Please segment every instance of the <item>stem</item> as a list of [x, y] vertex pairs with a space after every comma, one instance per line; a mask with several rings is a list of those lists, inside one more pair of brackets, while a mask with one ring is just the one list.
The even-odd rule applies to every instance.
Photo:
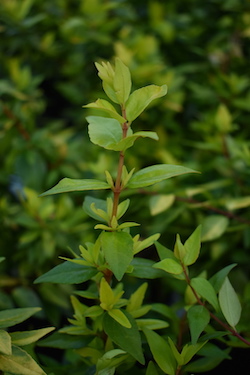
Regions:
[[182, 265], [184, 274], [187, 282], [193, 293], [199, 305], [203, 306], [209, 313], [211, 317], [212, 318], [226, 330], [230, 332], [231, 332], [232, 335], [236, 337], [241, 341], [245, 343], [246, 345], [250, 346], [250, 342], [248, 341], [244, 338], [235, 330], [231, 327], [222, 321], [208, 309], [206, 305], [202, 302], [194, 288], [192, 287], [190, 278], [189, 277], [187, 273], [184, 265]]

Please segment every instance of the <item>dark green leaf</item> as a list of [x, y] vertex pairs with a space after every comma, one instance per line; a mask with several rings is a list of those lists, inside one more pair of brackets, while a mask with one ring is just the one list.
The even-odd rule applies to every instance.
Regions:
[[31, 316], [35, 314], [37, 312], [41, 310], [41, 308], [37, 307], [39, 308], [24, 308], [8, 309], [1, 311], [0, 312], [0, 328], [5, 328], [10, 327], [22, 322], [27, 319]]
[[46, 282], [51, 283], [74, 284], [79, 284], [86, 281], [90, 279], [97, 274], [98, 271], [94, 268], [85, 266], [70, 262], [71, 261], [67, 261], [62, 263], [52, 269], [46, 273], [37, 278], [34, 283], [41, 283]]
[[163, 271], [153, 268], [154, 262], [154, 261], [147, 259], [143, 258], [135, 257], [132, 261], [131, 263], [133, 267], [133, 271], [130, 275], [138, 278], [153, 279], [163, 277], [166, 275]]
[[197, 306], [193, 306], [188, 310], [187, 317], [188, 319], [191, 336], [192, 344], [196, 344], [198, 339], [200, 335], [208, 324], [210, 320], [210, 315], [206, 308], [205, 307], [200, 305], [195, 305]]

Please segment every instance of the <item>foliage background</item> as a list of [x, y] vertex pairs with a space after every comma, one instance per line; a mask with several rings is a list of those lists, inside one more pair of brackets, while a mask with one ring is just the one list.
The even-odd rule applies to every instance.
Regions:
[[[70, 313], [69, 296], [72, 290], [71, 286], [49, 285], [33, 285], [33, 280], [60, 262], [57, 255], [68, 255], [67, 245], [77, 252], [78, 245], [94, 238], [93, 223], [82, 210], [83, 197], [79, 194], [63, 195], [58, 197], [38, 198], [38, 194], [49, 188], [65, 176], [72, 178], [103, 178], [104, 169], [115, 171], [116, 165], [112, 152], [103, 152], [89, 143], [85, 118], [89, 112], [81, 107], [101, 96], [101, 85], [94, 66], [94, 61], [110, 60], [114, 56], [120, 57], [130, 68], [135, 89], [150, 83], [169, 85], [168, 95], [154, 104], [137, 122], [138, 129], [158, 131], [160, 142], [138, 140], [137, 147], [128, 152], [127, 166], [139, 168], [156, 163], [180, 164], [201, 171], [201, 175], [178, 178], [158, 185], [146, 193], [142, 191], [130, 196], [132, 204], [128, 216], [141, 223], [142, 236], [161, 231], [161, 243], [171, 248], [177, 231], [184, 239], [202, 222], [204, 246], [195, 273], [205, 269], [210, 274], [229, 264], [237, 262], [238, 266], [232, 273], [232, 284], [244, 297], [244, 313], [248, 315], [250, 307], [250, 229], [250, 170], [249, 126], [250, 92], [249, 66], [250, 50], [250, 3], [243, 0], [211, 0], [204, 2], [198, 0], [174, 1], [93, 0], [89, 1], [59, 0], [2, 0], [0, 6], [0, 161], [1, 165], [0, 184], [0, 215], [1, 221], [0, 254], [7, 259], [1, 265], [1, 277], [0, 308], [42, 306], [43, 310], [34, 325], [48, 322], [60, 327]], [[152, 283], [150, 299], [172, 301], [178, 299], [179, 283], [170, 281], [161, 285]], [[156, 252], [152, 249], [144, 254], [154, 259]], [[238, 358], [238, 351], [232, 358]]]

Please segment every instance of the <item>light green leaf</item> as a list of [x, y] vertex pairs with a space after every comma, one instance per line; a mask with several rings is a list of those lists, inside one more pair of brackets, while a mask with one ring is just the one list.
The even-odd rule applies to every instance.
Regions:
[[157, 234], [152, 235], [144, 240], [135, 242], [134, 245], [134, 251], [133, 249], [134, 254], [136, 254], [145, 249], [151, 246], [152, 245], [159, 239], [160, 235], [159, 233], [155, 233]]
[[115, 73], [113, 83], [116, 96], [118, 100], [121, 105], [125, 104], [129, 96], [131, 89], [131, 77], [130, 72], [127, 66], [118, 58], [116, 58], [115, 63]]
[[216, 311], [218, 311], [219, 308], [218, 301], [215, 291], [213, 287], [209, 282], [209, 281], [204, 278], [200, 277], [195, 278], [191, 279], [191, 285], [200, 296], [206, 300], [213, 306]]
[[131, 324], [125, 314], [119, 309], [112, 309], [108, 311], [108, 314], [121, 325], [124, 327], [129, 328], [131, 328]]
[[156, 367], [152, 361], [150, 361], [147, 368], [146, 375], [158, 375], [158, 371], [157, 371]]
[[200, 351], [203, 346], [208, 342], [206, 341], [205, 341], [201, 343], [197, 343], [193, 345], [185, 345], [183, 349], [182, 348], [181, 356], [183, 361], [183, 365], [187, 364], [193, 357], [196, 353]]
[[156, 362], [161, 369], [165, 374], [171, 375], [175, 375], [176, 367], [176, 361], [168, 343], [159, 335], [153, 331], [152, 331], [148, 329], [144, 328], [143, 331], [145, 335], [151, 351], [154, 358]]
[[146, 328], [152, 330], [162, 329], [168, 327], [169, 325], [169, 323], [165, 321], [157, 319], [136, 319], [137, 325], [138, 325], [140, 329]]
[[11, 355], [12, 353], [11, 341], [11, 337], [6, 331], [2, 330], [0, 330], [0, 353], [8, 355]]
[[145, 362], [142, 350], [141, 338], [135, 321], [125, 310], [124, 313], [128, 319], [131, 325], [131, 328], [127, 328], [119, 324], [119, 323], [106, 313], [103, 318], [103, 323], [104, 331], [115, 344], [122, 349], [128, 353], [134, 358], [141, 363], [144, 364]]
[[145, 282], [133, 293], [131, 295], [128, 301], [127, 307], [126, 309], [129, 313], [140, 308], [143, 302], [148, 285], [149, 284]]
[[237, 264], [236, 263], [225, 267], [219, 271], [214, 275], [210, 278], [209, 282], [213, 285], [214, 288], [216, 293], [218, 293], [225, 279], [228, 274]]
[[135, 173], [130, 180], [127, 186], [130, 188], [139, 188], [152, 185], [154, 184], [170, 178], [176, 176], [189, 173], [198, 173], [198, 172], [188, 168], [182, 166], [176, 165], [162, 164], [147, 167]]
[[206, 308], [205, 307], [200, 305], [195, 305], [197, 306], [193, 306], [188, 310], [187, 317], [188, 319], [191, 336], [192, 343], [193, 345], [197, 343], [198, 338], [205, 328], [209, 323], [210, 319], [210, 315]]
[[106, 211], [107, 207], [107, 203], [106, 200], [100, 199], [93, 197], [89, 196], [85, 196], [83, 206], [85, 213], [96, 220], [106, 222], [105, 220], [100, 218], [100, 216], [95, 213], [91, 208], [91, 204], [94, 203], [96, 208], [101, 210]]
[[172, 206], [175, 200], [175, 195], [173, 194], [160, 194], [151, 197], [149, 203], [150, 212], [152, 216], [154, 216], [159, 214], [163, 212]]
[[188, 239], [186, 241], [184, 244], [184, 247], [186, 251], [186, 253], [183, 259], [183, 261], [184, 265], [188, 266], [194, 264], [197, 259], [198, 259], [200, 251], [201, 243], [201, 226], [198, 226]]
[[120, 141], [114, 148], [115, 151], [124, 151], [129, 148], [133, 146], [134, 142], [139, 138], [141, 137], [144, 138], [150, 138], [154, 140], [158, 140], [159, 139], [157, 134], [155, 132], [147, 131], [140, 131], [128, 136]]
[[103, 232], [101, 235], [101, 243], [105, 258], [115, 276], [117, 280], [121, 280], [133, 258], [133, 241], [131, 237], [128, 233], [124, 232]]
[[107, 118], [96, 116], [89, 116], [86, 118], [89, 124], [88, 129], [91, 142], [104, 148], [110, 150], [116, 150], [117, 145], [122, 139], [122, 128], [119, 122], [115, 119]]
[[137, 90], [132, 93], [129, 98], [126, 104], [126, 116], [128, 120], [130, 122], [137, 118], [152, 101], [165, 95], [166, 95], [167, 91], [167, 87], [166, 85], [160, 86], [153, 85], [149, 85], [149, 86], [144, 87]]
[[232, 129], [232, 118], [230, 113], [228, 109], [225, 104], [220, 104], [217, 110], [215, 117], [215, 122], [220, 132], [221, 131], [223, 133], [227, 133], [231, 131]]
[[222, 312], [227, 321], [231, 327], [235, 328], [239, 321], [241, 316], [242, 308], [239, 300], [237, 295], [228, 278], [227, 276], [219, 292], [219, 301]]
[[227, 199], [226, 203], [225, 201], [225, 205], [229, 211], [234, 210], [245, 208], [250, 206], [250, 196], [245, 196], [243, 197], [231, 199]]
[[38, 283], [48, 282], [49, 283], [76, 284], [79, 284], [86, 281], [90, 279], [98, 273], [97, 269], [74, 263], [67, 261], [58, 265], [44, 274], [37, 278], [34, 282], [35, 284]]
[[202, 231], [201, 240], [202, 242], [214, 240], [218, 238], [224, 233], [227, 228], [229, 224], [229, 220], [227, 217], [220, 215], [211, 215], [204, 220], [202, 224]]
[[87, 108], [91, 108], [103, 111], [108, 113], [110, 117], [111, 117], [119, 121], [120, 124], [122, 124], [127, 121], [125, 120], [116, 110], [111, 103], [106, 100], [102, 99], [98, 99], [97, 101], [84, 106], [82, 107]]
[[35, 314], [37, 312], [41, 310], [41, 308], [39, 307], [37, 307], [32, 308], [24, 308], [8, 309], [1, 311], [0, 312], [0, 328], [5, 328], [13, 326], [22, 322], [27, 319], [31, 316]]
[[11, 339], [13, 344], [20, 346], [23, 346], [28, 345], [37, 341], [42, 337], [46, 335], [55, 329], [54, 327], [47, 327], [49, 328], [44, 328], [40, 329], [27, 331], [23, 332], [16, 332], [10, 333]]
[[13, 374], [18, 375], [46, 375], [45, 373], [40, 367], [32, 358], [28, 353], [18, 347], [14, 346], [12, 348], [12, 355], [1, 355], [0, 353], [0, 369], [4, 372]]
[[116, 367], [117, 367], [128, 358], [128, 356], [126, 352], [122, 350], [118, 349], [114, 349], [105, 353], [102, 357], [98, 359], [96, 367], [97, 372], [96, 373], [96, 374], [101, 375], [113, 375], [115, 372]]
[[183, 269], [181, 265], [178, 261], [178, 259], [175, 260], [173, 259], [168, 258], [156, 263], [155, 263], [153, 267], [156, 268], [163, 270], [166, 272], [176, 275], [178, 275], [182, 273], [183, 271]]
[[110, 188], [108, 184], [105, 182], [93, 179], [74, 179], [64, 178], [56, 185], [52, 188], [45, 192], [41, 194], [40, 195], [40, 196], [44, 196], [56, 194], [61, 193], [78, 191], [95, 190], [99, 190], [108, 189]]

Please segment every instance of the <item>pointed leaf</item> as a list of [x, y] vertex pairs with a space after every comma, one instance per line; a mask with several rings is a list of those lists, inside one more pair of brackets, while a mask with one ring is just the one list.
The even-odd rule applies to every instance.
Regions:
[[20, 346], [23, 346], [28, 345], [37, 341], [42, 337], [46, 335], [55, 329], [54, 327], [47, 327], [49, 328], [44, 328], [40, 329], [27, 331], [23, 332], [16, 332], [10, 333], [11, 339], [13, 344]]
[[209, 323], [210, 319], [210, 315], [206, 308], [205, 307], [200, 305], [195, 305], [197, 306], [193, 306], [188, 310], [187, 317], [188, 319], [191, 336], [191, 340], [193, 345], [196, 344], [198, 339], [200, 335], [204, 330], [205, 328]]
[[218, 293], [222, 285], [225, 280], [225, 279], [228, 274], [237, 264], [236, 263], [225, 267], [219, 271], [214, 275], [211, 277], [209, 281], [213, 286], [216, 292], [217, 293]]
[[124, 313], [131, 324], [131, 328], [127, 328], [119, 324], [119, 323], [106, 313], [103, 318], [103, 322], [104, 330], [111, 340], [122, 349], [134, 357], [138, 361], [144, 365], [144, 360], [141, 343], [141, 338], [135, 321], [125, 310]]
[[127, 328], [131, 328], [131, 325], [128, 319], [124, 313], [119, 309], [113, 309], [108, 311], [108, 314], [122, 326]]
[[110, 150], [115, 150], [117, 145], [122, 139], [122, 128], [119, 122], [115, 119], [107, 118], [96, 116], [90, 116], [86, 118], [89, 124], [88, 129], [91, 142], [104, 148]]
[[149, 85], [149, 86], [144, 87], [137, 90], [132, 93], [129, 98], [126, 104], [126, 116], [128, 120], [130, 122], [137, 118], [152, 101], [165, 95], [166, 95], [167, 91], [167, 87], [166, 85], [160, 86], [153, 85]]
[[5, 328], [13, 326], [22, 322], [27, 319], [33, 315], [37, 312], [41, 310], [41, 308], [39, 307], [35, 307], [33, 308], [24, 308], [8, 309], [1, 311], [0, 312], [0, 328]]
[[69, 192], [81, 191], [92, 190], [97, 190], [110, 189], [109, 185], [105, 182], [93, 179], [74, 179], [64, 178], [56, 185], [52, 188], [45, 192], [39, 195], [42, 196], [52, 195], [55, 194]]
[[156, 268], [164, 270], [164, 271], [172, 274], [177, 275], [181, 274], [183, 271], [183, 269], [180, 263], [179, 263], [177, 259], [175, 260], [168, 258], [156, 263], [155, 263], [153, 267]]
[[229, 224], [229, 220], [227, 217], [220, 215], [211, 215], [204, 220], [202, 224], [202, 235], [201, 240], [202, 242], [215, 240], [216, 239], [220, 237], [226, 230]]
[[0, 353], [8, 355], [11, 355], [12, 353], [11, 341], [11, 337], [6, 331], [2, 330], [0, 330]]
[[106, 100], [102, 99], [98, 99], [97, 101], [84, 106], [82, 107], [87, 108], [91, 108], [103, 111], [108, 113], [110, 117], [111, 117], [117, 120], [122, 124], [122, 123], [126, 122], [126, 118], [125, 120], [116, 110], [111, 103]]
[[206, 300], [213, 306], [216, 311], [218, 311], [219, 308], [218, 301], [215, 291], [213, 287], [209, 282], [209, 281], [204, 278], [200, 277], [195, 278], [191, 279], [191, 285], [200, 296]]
[[116, 95], [117, 98], [120, 104], [125, 104], [129, 96], [131, 89], [131, 77], [130, 72], [128, 68], [121, 60], [117, 58], [115, 62], [115, 73], [113, 82]]
[[176, 361], [169, 345], [166, 340], [165, 340], [159, 335], [153, 331], [144, 328], [143, 331], [145, 335], [151, 351], [154, 358], [156, 362], [161, 369], [165, 374], [171, 375], [175, 375], [176, 365]]
[[101, 235], [101, 243], [105, 258], [115, 276], [117, 280], [121, 280], [133, 258], [133, 241], [131, 237], [128, 233], [124, 232], [103, 232]]
[[131, 276], [137, 277], [138, 278], [153, 279], [163, 277], [165, 276], [164, 272], [160, 270], [153, 268], [154, 262], [153, 260], [137, 257], [135, 257], [132, 261], [131, 263], [133, 267], [133, 272], [132, 270]]
[[157, 370], [156, 367], [152, 361], [150, 361], [147, 368], [146, 375], [159, 375]]
[[176, 176], [189, 173], [198, 173], [198, 172], [188, 168], [182, 166], [176, 165], [162, 164], [147, 167], [135, 173], [130, 180], [127, 186], [130, 188], [139, 188], [152, 185], [154, 184], [170, 178]]
[[198, 226], [196, 229], [186, 241], [184, 244], [184, 245], [186, 252], [185, 257], [184, 255], [183, 261], [184, 265], [188, 266], [194, 264], [197, 259], [198, 259], [200, 251], [201, 241], [201, 226]]
[[157, 134], [155, 132], [147, 131], [142, 131], [134, 133], [132, 135], [128, 136], [120, 141], [118, 142], [116, 146], [112, 146], [115, 151], [124, 151], [129, 148], [133, 146], [134, 142], [139, 138], [141, 137], [144, 138], [150, 138], [154, 140], [158, 140], [159, 139]]
[[185, 345], [183, 349], [182, 350], [181, 354], [183, 362], [183, 365], [187, 364], [192, 359], [195, 354], [201, 350], [201, 348], [208, 342], [204, 341], [206, 342], [198, 343], [197, 343], [193, 345]]
[[45, 373], [39, 366], [32, 358], [28, 353], [18, 347], [14, 346], [12, 348], [12, 355], [1, 355], [0, 353], [0, 369], [4, 372], [19, 375], [46, 375]]
[[228, 278], [227, 276], [219, 292], [219, 301], [222, 312], [227, 321], [231, 327], [235, 328], [239, 321], [240, 320], [242, 308], [239, 300], [237, 295]]
[[79, 284], [86, 281], [90, 279], [98, 273], [97, 269], [90, 267], [85, 266], [70, 262], [71, 261], [67, 261], [62, 263], [52, 269], [46, 273], [37, 278], [34, 282], [35, 284], [38, 283], [48, 282], [49, 283], [76, 284]]

